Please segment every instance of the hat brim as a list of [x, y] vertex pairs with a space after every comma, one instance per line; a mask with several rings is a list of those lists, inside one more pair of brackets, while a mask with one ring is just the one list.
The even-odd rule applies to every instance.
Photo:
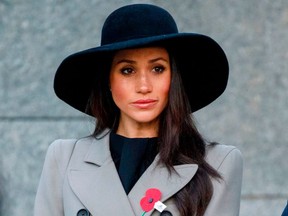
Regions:
[[177, 56], [184, 87], [190, 102], [192, 113], [208, 105], [220, 96], [224, 91], [227, 85], [229, 72], [228, 62], [225, 54], [223, 50], [216, 41], [209, 37], [204, 35], [191, 33], [176, 33], [173, 34], [142, 38], [133, 39], [123, 42], [109, 44], [81, 51], [71, 55], [64, 59], [58, 68], [55, 75], [54, 82], [54, 91], [59, 98], [71, 106], [80, 111], [85, 113], [87, 104], [92, 88], [93, 80], [101, 70], [97, 71], [106, 61], [107, 55], [118, 50], [133, 48], [151, 45], [157, 45], [162, 44], [173, 49], [174, 54]]

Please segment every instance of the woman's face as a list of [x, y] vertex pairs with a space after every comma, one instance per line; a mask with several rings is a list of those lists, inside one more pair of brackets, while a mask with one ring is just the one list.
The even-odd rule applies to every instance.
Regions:
[[120, 110], [120, 123], [124, 121], [140, 124], [158, 122], [159, 116], [167, 104], [171, 78], [171, 73], [169, 56], [166, 49], [158, 47], [150, 47], [146, 48], [142, 48], [122, 50], [116, 53], [113, 59], [110, 74], [110, 87], [113, 99]]

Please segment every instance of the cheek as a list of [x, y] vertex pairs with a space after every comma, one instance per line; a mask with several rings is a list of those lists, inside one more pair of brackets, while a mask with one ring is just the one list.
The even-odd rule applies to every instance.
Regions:
[[161, 87], [161, 91], [163, 96], [167, 97], [168, 100], [168, 96], [170, 89], [170, 83], [171, 85], [170, 80], [171, 82], [170, 78], [171, 77], [167, 78], [162, 84]]
[[127, 99], [129, 91], [129, 87], [128, 87], [127, 83], [123, 82], [124, 81], [117, 80], [117, 82], [115, 82], [111, 81], [110, 86], [113, 99], [117, 106], [119, 106], [122, 101], [124, 102], [125, 99]]
[[113, 99], [115, 100], [119, 99], [118, 100], [125, 97], [125, 92], [124, 94], [125, 90], [124, 89], [118, 86], [113, 86], [115, 87], [111, 87], [112, 95]]

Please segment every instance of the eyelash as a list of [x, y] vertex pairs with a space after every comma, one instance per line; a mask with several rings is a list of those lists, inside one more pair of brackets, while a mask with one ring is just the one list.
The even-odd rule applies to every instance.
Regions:
[[157, 69], [159, 70], [160, 68], [160, 71], [155, 71], [158, 73], [163, 73], [161, 72], [165, 71], [165, 67], [163, 66], [158, 66], [154, 67], [154, 70]]
[[[133, 73], [135, 71], [131, 68], [133, 67], [125, 67], [121, 69], [120, 72], [124, 75], [129, 75]], [[163, 73], [165, 71], [165, 67], [163, 66], [155, 66], [153, 69], [154, 72], [158, 74]]]
[[133, 71], [133, 69], [129, 67], [124, 67], [126, 68], [123, 68], [120, 70], [121, 74], [128, 75], [132, 73]]

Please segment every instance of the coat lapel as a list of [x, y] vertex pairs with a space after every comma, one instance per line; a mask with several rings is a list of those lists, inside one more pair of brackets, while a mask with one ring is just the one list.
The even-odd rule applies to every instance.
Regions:
[[[110, 215], [119, 215], [119, 209], [122, 215], [129, 216], [133, 216], [135, 215], [125, 192], [123, 188], [109, 150], [109, 136], [105, 136], [104, 138], [91, 141], [91, 139], [83, 141], [75, 147], [78, 148], [71, 159], [71, 163], [68, 172], [68, 180], [72, 189], [79, 199], [92, 215]], [[72, 158], [74, 157], [83, 158], [82, 162], [78, 163]], [[80, 152], [83, 153], [80, 155], [74, 155]]]
[[134, 213], [131, 207], [127, 196], [118, 177], [118, 173], [114, 171], [115, 169], [112, 161], [94, 170], [87, 171], [83, 170], [71, 170], [69, 178], [70, 184], [73, 190], [87, 209], [91, 212], [92, 215], [102, 215], [105, 211], [105, 215], [118, 215], [120, 210], [121, 214], [129, 216], [134, 216]]
[[[92, 215], [103, 215], [104, 211], [106, 215], [123, 215], [128, 216], [141, 215], [143, 212], [140, 205], [140, 201], [145, 194], [146, 190], [150, 188], [158, 188], [162, 194], [161, 201], [164, 202], [172, 196], [189, 182], [197, 171], [198, 166], [194, 164], [179, 165], [174, 167], [177, 173], [173, 172], [170, 174], [167, 168], [156, 165], [159, 159], [157, 155], [154, 161], [143, 174], [127, 196], [123, 187], [109, 150], [109, 136], [105, 135], [102, 139], [95, 139], [92, 138], [84, 140], [76, 146], [77, 150], [75, 151], [68, 169], [68, 181], [73, 191], [77, 196], [86, 208], [90, 211]], [[151, 215], [153, 211], [145, 213], [145, 216]], [[78, 160], [73, 160], [73, 158], [78, 158]], [[79, 160], [82, 156], [83, 160]]]
[[[143, 212], [140, 205], [140, 201], [145, 195], [147, 189], [152, 188], [156, 188], [160, 190], [162, 194], [160, 202], [164, 202], [176, 193], [188, 183], [192, 178], [195, 174], [198, 168], [197, 164], [189, 164], [174, 166], [176, 172], [169, 173], [168, 169], [163, 166], [156, 166], [159, 159], [158, 155], [151, 165], [144, 173], [132, 189], [129, 194], [129, 199], [133, 209], [136, 215], [141, 215]], [[145, 213], [145, 216], [151, 215], [154, 212], [152, 211]]]

